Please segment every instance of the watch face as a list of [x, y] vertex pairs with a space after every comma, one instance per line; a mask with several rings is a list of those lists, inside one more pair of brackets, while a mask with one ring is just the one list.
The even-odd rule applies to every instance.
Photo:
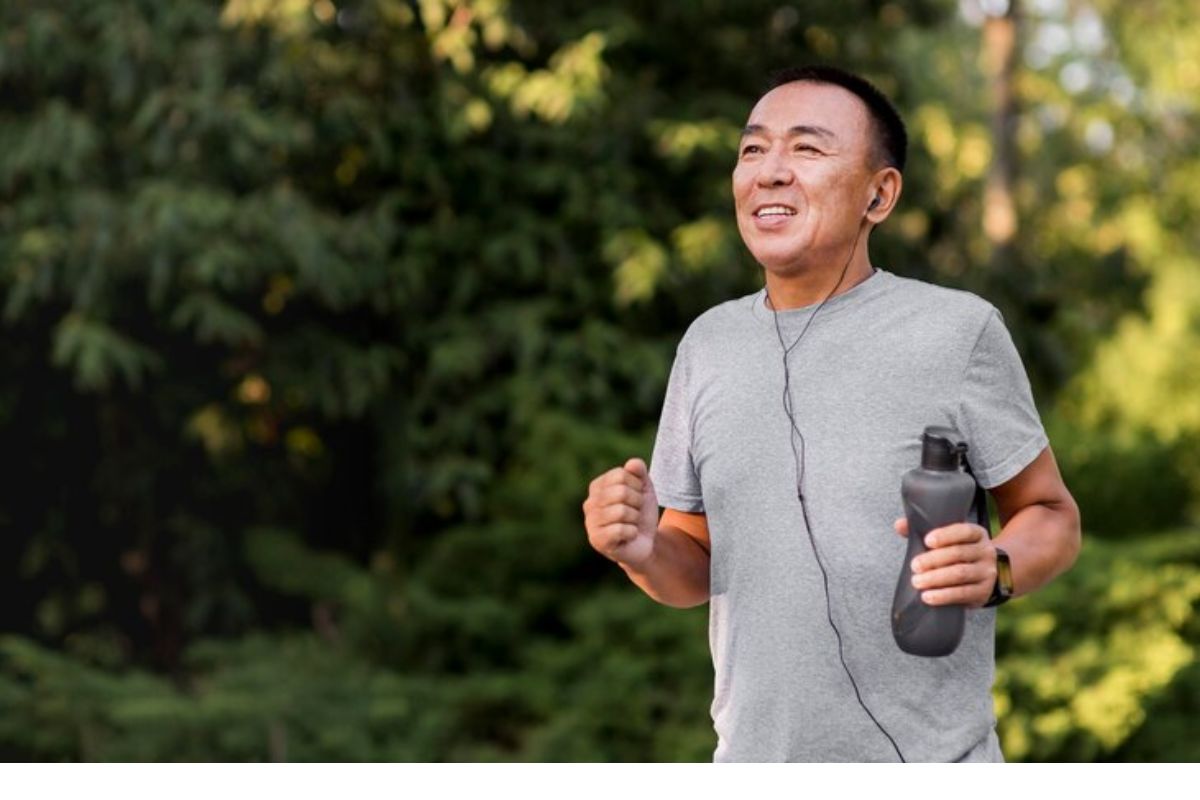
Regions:
[[1010, 561], [1008, 555], [1004, 551], [997, 548], [997, 577], [1001, 592], [1005, 596], [1011, 595], [1013, 588], [1013, 584]]

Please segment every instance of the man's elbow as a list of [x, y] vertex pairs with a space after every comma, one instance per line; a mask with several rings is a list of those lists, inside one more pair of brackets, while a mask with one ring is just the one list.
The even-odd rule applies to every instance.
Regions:
[[703, 605], [709, 602], [711, 596], [706, 592], [702, 594], [697, 594], [680, 602], [673, 604], [673, 607], [682, 609], [691, 608]]
[[690, 592], [685, 593], [677, 591], [670, 594], [666, 594], [655, 592], [643, 587], [643, 591], [653, 600], [661, 605], [678, 609], [687, 609], [702, 605], [708, 602], [710, 598], [708, 593]]
[[1081, 512], [1073, 497], [1068, 492], [1060, 505], [1060, 510], [1062, 521], [1062, 531], [1063, 551], [1062, 572], [1072, 567], [1077, 559], [1082, 547], [1082, 537]]

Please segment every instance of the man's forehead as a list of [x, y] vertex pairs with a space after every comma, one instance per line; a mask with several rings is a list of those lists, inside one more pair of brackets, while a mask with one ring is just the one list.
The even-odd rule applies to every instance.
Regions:
[[783, 133], [795, 128], [821, 129], [839, 137], [849, 137], [866, 130], [869, 120], [865, 103], [853, 93], [837, 85], [802, 81], [777, 86], [762, 97], [753, 108], [747, 121], [747, 129], [760, 128], [766, 132]]

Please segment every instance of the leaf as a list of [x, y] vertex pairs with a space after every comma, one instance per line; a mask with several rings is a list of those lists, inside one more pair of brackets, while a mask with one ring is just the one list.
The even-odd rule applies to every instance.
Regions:
[[111, 388], [116, 378], [121, 378], [131, 389], [139, 389], [145, 376], [162, 369], [162, 359], [152, 350], [119, 333], [103, 322], [71, 312], [61, 320], [54, 333], [52, 362], [57, 366], [70, 368], [74, 373], [77, 387], [84, 391], [106, 392]]
[[219, 298], [216, 294], [209, 292], [197, 292], [187, 296], [176, 308], [170, 317], [170, 323], [175, 329], [192, 329], [198, 342], [205, 343], [219, 342], [234, 347], [259, 345], [263, 339], [262, 329], [255, 319]]

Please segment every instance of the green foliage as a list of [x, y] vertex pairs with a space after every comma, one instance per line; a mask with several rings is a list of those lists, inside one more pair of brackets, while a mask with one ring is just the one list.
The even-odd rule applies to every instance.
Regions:
[[[1195, 652], [1200, 643], [1200, 536], [1191, 529], [1123, 544], [1088, 540], [1075, 568], [1043, 590], [1008, 607], [998, 615], [997, 638], [998, 667], [995, 693], [1002, 745], [1009, 760], [1084, 761], [1133, 758], [1195, 761], [1200, 755], [1195, 737], [1181, 736], [1158, 753], [1151, 750], [1194, 723]], [[1165, 703], [1172, 696], [1187, 698], [1180, 706]]]
[[89, 320], [77, 314], [69, 314], [62, 319], [55, 333], [52, 360], [56, 366], [69, 367], [75, 373], [76, 385], [80, 390], [105, 390], [114, 384], [117, 375], [129, 386], [136, 389], [141, 386], [145, 374], [160, 367], [162, 361], [153, 351], [121, 335], [103, 322]]
[[[785, 64], [823, 59], [853, 65], [893, 95], [910, 123], [913, 150], [899, 213], [874, 236], [873, 258], [896, 272], [972, 289], [1000, 304], [1029, 365], [1065, 472], [1096, 532], [1124, 539], [1089, 552], [1062, 585], [1003, 612], [1005, 744], [1021, 758], [1186, 756], [1183, 710], [1194, 709], [1194, 556], [1174, 540], [1143, 547], [1141, 531], [1180, 523], [1200, 487], [1195, 435], [1195, 51], [1165, 45], [1194, 38], [1182, 2], [1098, 3], [1113, 46], [1072, 46], [1021, 72], [1020, 231], [1006, 264], [980, 231], [981, 197], [993, 151], [988, 92], [975, 60], [980, 31], [955, 16], [958, 4], [813, 1], [803, 11], [766, 0], [719, 0], [701, 5], [504, 0], [13, 0], [0, 6], [0, 429], [15, 465], [0, 503], [0, 564], [11, 601], [0, 611], [0, 753], [15, 759], [707, 760], [715, 743], [706, 718], [712, 683], [702, 612], [656, 606], [587, 545], [578, 511], [590, 478], [633, 455], [648, 457], [673, 350], [682, 330], [702, 310], [761, 285], [731, 216], [728, 184], [737, 134], [766, 73]], [[1031, 29], [1074, 25], [1089, 3], [1029, 14]], [[1070, 92], [1058, 76], [1073, 60], [1113, 79]], [[1082, 694], [1071, 699], [1044, 676], [1065, 676]], [[1113, 573], [1135, 594], [1110, 594]]]
[[[563, 627], [556, 635], [533, 638], [521, 612], [558, 601], [533, 582], [495, 581], [522, 589], [502, 604], [494, 591], [473, 591], [469, 584], [434, 587], [421, 580], [400, 589], [384, 564], [372, 572], [356, 569], [339, 556], [308, 553], [282, 531], [259, 531], [249, 536], [251, 558], [267, 582], [313, 601], [318, 635], [250, 636], [233, 641], [197, 641], [186, 653], [187, 680], [180, 686], [139, 671], [112, 672], [12, 636], [0, 641], [0, 699], [6, 711], [0, 742], [38, 759], [149, 760], [705, 760], [712, 748], [704, 713], [712, 693], [703, 608], [681, 614], [622, 587], [578, 597], [556, 613]], [[485, 551], [489, 544], [481, 540], [446, 549]], [[481, 661], [511, 662], [502, 667], [481, 668]]]
[[87, 666], [16, 639], [5, 639], [2, 648], [6, 675], [0, 687], [7, 713], [0, 734], [6, 742], [20, 742], [25, 753], [39, 759], [76, 758], [113, 761], [422, 760], [437, 758], [438, 730], [421, 727], [416, 710], [426, 703], [437, 702], [443, 693], [432, 687], [381, 672], [311, 636], [246, 638], [234, 643], [196, 645], [189, 654], [189, 667], [197, 677], [191, 690], [181, 690], [160, 679], [141, 673], [116, 675]]
[[1062, 476], [1082, 512], [1084, 526], [1088, 533], [1107, 538], [1137, 538], [1149, 532], [1173, 528], [1186, 522], [1195, 484], [1188, 478], [1187, 467], [1196, 446], [1190, 441], [1163, 442], [1147, 430], [1139, 436], [1121, 436], [1108, 430], [1093, 430], [1056, 415], [1044, 420]]
[[[704, 609], [670, 610], [621, 585], [573, 598], [556, 615], [562, 629], [530, 639], [531, 625], [516, 610], [550, 606], [558, 599], [527, 576], [493, 576], [494, 583], [522, 588], [500, 604], [493, 586], [472, 587], [472, 577], [434, 587], [434, 576], [449, 576], [438, 564], [487, 557], [487, 540], [461, 534], [432, 560], [429, 575], [400, 588], [386, 563], [364, 572], [337, 556], [306, 552], [282, 531], [260, 531], [250, 537], [251, 558], [267, 582], [314, 601], [317, 634], [255, 635], [232, 641], [198, 641], [187, 650], [188, 680], [179, 686], [136, 670], [112, 672], [10, 636], [0, 643], [0, 701], [5, 706], [0, 740], [33, 757], [126, 760], [375, 760], [698, 761], [710, 759], [713, 742], [705, 714], [712, 689]], [[1196, 709], [1194, 653], [1200, 642], [1200, 535], [1188, 530], [1129, 543], [1088, 542], [1075, 568], [1045, 590], [1005, 607], [998, 617], [996, 701], [1003, 747], [1009, 760], [1197, 759], [1200, 753], [1189, 731]]]

